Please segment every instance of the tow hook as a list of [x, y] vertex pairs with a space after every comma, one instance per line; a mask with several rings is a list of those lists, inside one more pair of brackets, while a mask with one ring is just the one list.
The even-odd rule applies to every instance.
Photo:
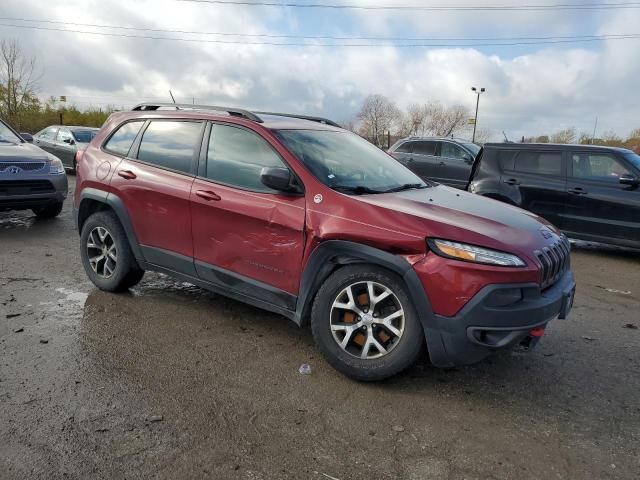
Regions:
[[525, 337], [519, 345], [525, 350], [529, 350], [533, 348], [544, 334], [545, 330], [543, 327], [537, 327], [530, 330], [527, 337]]

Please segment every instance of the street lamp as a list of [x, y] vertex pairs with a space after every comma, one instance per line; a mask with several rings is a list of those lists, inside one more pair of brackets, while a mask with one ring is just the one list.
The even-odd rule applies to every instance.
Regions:
[[472, 142], [475, 142], [476, 131], [478, 114], [479, 103], [480, 95], [485, 92], [485, 88], [480, 88], [479, 91], [476, 87], [472, 87], [471, 90], [476, 93], [477, 97], [476, 109], [475, 114], [474, 125]]

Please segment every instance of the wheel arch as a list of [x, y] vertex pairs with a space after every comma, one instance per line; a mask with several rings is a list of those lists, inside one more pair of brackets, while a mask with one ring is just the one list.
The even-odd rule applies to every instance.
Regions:
[[85, 188], [81, 194], [79, 203], [75, 213], [75, 218], [78, 231], [80, 233], [85, 222], [91, 214], [101, 211], [110, 211], [114, 213], [120, 222], [124, 229], [132, 251], [138, 263], [141, 267], [146, 263], [132, 225], [130, 218], [122, 201], [116, 194], [93, 188]]
[[423, 286], [411, 265], [402, 257], [370, 246], [353, 242], [338, 240], [330, 240], [320, 244], [311, 254], [302, 274], [294, 321], [301, 326], [309, 325], [312, 304], [318, 291], [323, 283], [333, 272], [347, 265], [360, 264], [372, 264], [386, 269], [400, 276], [408, 290], [409, 295], [423, 328], [430, 357], [433, 364], [440, 366], [449, 366], [450, 364], [443, 342], [439, 325]]

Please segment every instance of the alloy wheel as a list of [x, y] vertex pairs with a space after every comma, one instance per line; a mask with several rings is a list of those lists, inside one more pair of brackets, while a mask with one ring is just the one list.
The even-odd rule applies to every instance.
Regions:
[[98, 226], [91, 231], [87, 239], [87, 252], [89, 263], [93, 271], [98, 275], [104, 278], [110, 278], [113, 274], [116, 268], [117, 260], [117, 248], [114, 239], [108, 230], [102, 226]]
[[344, 351], [355, 357], [366, 360], [378, 358], [386, 355], [396, 347], [404, 333], [405, 323], [405, 316], [403, 307], [398, 298], [391, 289], [379, 283], [370, 281], [363, 281], [349, 285], [338, 294], [333, 303], [330, 313], [330, 324], [333, 338]]

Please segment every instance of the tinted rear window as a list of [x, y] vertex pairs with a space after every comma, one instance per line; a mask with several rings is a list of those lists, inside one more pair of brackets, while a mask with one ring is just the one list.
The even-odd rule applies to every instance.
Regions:
[[199, 122], [175, 121], [152, 121], [143, 134], [137, 158], [142, 161], [162, 167], [187, 173], [192, 171], [192, 161], [197, 147], [199, 152], [202, 124]]
[[516, 156], [514, 170], [519, 172], [558, 176], [562, 175], [562, 154], [559, 152], [550, 152], [522, 151]]
[[104, 149], [112, 153], [122, 156], [127, 156], [132, 145], [144, 121], [133, 121], [124, 124], [118, 128], [118, 129], [110, 138], [104, 146]]
[[416, 154], [429, 155], [434, 156], [436, 151], [436, 142], [426, 141], [419, 141], [413, 143], [413, 153]]

